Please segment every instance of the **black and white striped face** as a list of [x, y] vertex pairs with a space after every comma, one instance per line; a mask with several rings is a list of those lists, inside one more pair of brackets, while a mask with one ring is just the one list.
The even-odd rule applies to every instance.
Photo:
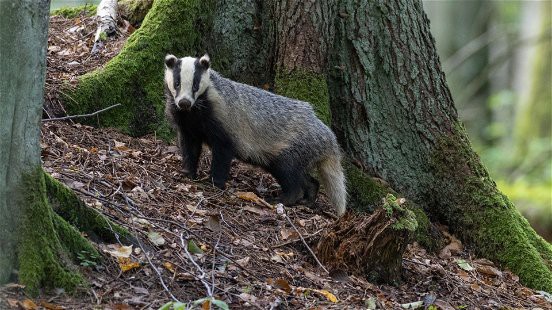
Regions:
[[165, 81], [174, 99], [174, 102], [178, 109], [189, 110], [194, 104], [198, 97], [204, 93], [209, 85], [209, 72], [210, 60], [207, 54], [200, 58], [186, 57], [179, 59], [173, 55], [167, 55], [165, 58]]

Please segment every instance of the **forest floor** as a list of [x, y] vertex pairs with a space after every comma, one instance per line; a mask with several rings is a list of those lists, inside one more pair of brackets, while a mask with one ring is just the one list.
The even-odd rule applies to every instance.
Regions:
[[[186, 180], [181, 173], [181, 159], [176, 147], [159, 140], [153, 135], [137, 138], [126, 136], [111, 129], [99, 129], [71, 122], [44, 122], [42, 130], [42, 160], [46, 171], [75, 191], [88, 205], [136, 235], [140, 241], [139, 245], [96, 244], [102, 254], [102, 264], [96, 264], [84, 258], [80, 262], [82, 271], [91, 284], [72, 295], [61, 290], [45, 291], [37, 298], [27, 298], [20, 286], [13, 284], [0, 288], [0, 309], [157, 309], [174, 298], [184, 302], [192, 302], [210, 295], [228, 304], [231, 309], [376, 309], [402, 309], [407, 305], [428, 309], [552, 309], [552, 296], [529, 289], [520, 284], [516, 276], [489, 261], [474, 256], [442, 228], [449, 241], [447, 247], [436, 253], [430, 253], [415, 243], [409, 244], [403, 259], [403, 278], [397, 285], [375, 285], [360, 277], [340, 274], [326, 274], [317, 264], [308, 247], [312, 248], [321, 232], [334, 222], [333, 211], [322, 194], [313, 209], [304, 206], [284, 207], [284, 213], [263, 201], [276, 195], [279, 187], [270, 174], [234, 161], [226, 190], [222, 191], [212, 186], [208, 180], [209, 160], [208, 151], [201, 161], [198, 181]], [[90, 56], [95, 24], [89, 17], [72, 18], [52, 17], [50, 31], [45, 111], [45, 117], [64, 113], [58, 97], [60, 84], [64, 81], [74, 82], [78, 76], [100, 66], [116, 54], [127, 38], [124, 34], [110, 40], [98, 54]]]

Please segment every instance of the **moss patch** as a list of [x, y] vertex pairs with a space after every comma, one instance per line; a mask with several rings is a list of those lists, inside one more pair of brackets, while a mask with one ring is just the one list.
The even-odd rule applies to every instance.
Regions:
[[480, 161], [479, 157], [472, 149], [463, 127], [459, 123], [451, 136], [442, 138], [432, 159], [432, 167], [439, 183], [440, 194], [438, 206], [432, 212], [450, 225], [451, 230], [458, 235], [467, 243], [472, 245], [479, 254], [502, 264], [518, 275], [524, 284], [533, 288], [552, 292], [552, 246], [536, 234], [529, 224], [520, 214], [506, 196], [499, 192], [495, 184]]
[[54, 211], [66, 221], [88, 235], [92, 239], [110, 242], [116, 242], [118, 238], [121, 242], [131, 243], [133, 240], [131, 234], [126, 230], [119, 226], [109, 222], [106, 218], [96, 211], [86, 206], [72, 191], [50, 176], [45, 173], [45, 182], [48, 200]]
[[330, 125], [331, 117], [329, 106], [329, 98], [328, 89], [326, 81], [326, 76], [323, 74], [312, 73], [307, 71], [295, 70], [295, 71], [287, 73], [281, 71], [276, 74], [275, 83], [275, 90], [280, 95], [308, 102], [312, 105], [318, 117], [327, 125]]
[[88, 241], [74, 228], [53, 212], [46, 198], [46, 186], [43, 172], [39, 167], [35, 172], [25, 176], [23, 183], [25, 196], [23, 200], [26, 207], [24, 213], [21, 230], [21, 237], [18, 248], [19, 270], [19, 282], [24, 285], [29, 294], [36, 295], [40, 287], [64, 288], [71, 293], [77, 286], [86, 283], [72, 262], [73, 254], [82, 251], [98, 254]]
[[166, 54], [170, 53], [181, 56], [186, 55], [195, 55], [201, 40], [200, 35], [207, 26], [203, 22], [211, 12], [207, 8], [210, 1], [186, 0], [169, 0], [165, 1], [155, 1], [144, 20], [141, 28], [134, 32], [129, 38], [121, 52], [102, 68], [80, 77], [77, 88], [66, 90], [65, 107], [69, 114], [78, 114], [89, 113], [117, 103], [123, 106], [103, 113], [97, 119], [87, 120], [95, 125], [119, 128], [122, 132], [135, 136], [153, 132], [164, 139], [171, 136], [169, 128], [164, 119], [163, 76], [163, 61]]
[[96, 13], [97, 9], [97, 5], [84, 5], [82, 6], [73, 7], [65, 8], [60, 8], [55, 10], [50, 13], [51, 16], [63, 16], [66, 18], [71, 19], [81, 15], [82, 14], [86, 16], [94, 16]]

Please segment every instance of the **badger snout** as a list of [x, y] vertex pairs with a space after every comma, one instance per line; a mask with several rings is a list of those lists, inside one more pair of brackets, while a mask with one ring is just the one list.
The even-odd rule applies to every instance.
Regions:
[[183, 98], [176, 103], [177, 108], [183, 110], [189, 110], [191, 108], [192, 104], [190, 100]]

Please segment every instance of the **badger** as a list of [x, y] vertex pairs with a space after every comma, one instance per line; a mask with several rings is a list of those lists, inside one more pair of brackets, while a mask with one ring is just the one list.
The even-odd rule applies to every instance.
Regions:
[[315, 168], [319, 170], [319, 175], [326, 192], [338, 215], [342, 215], [345, 211], [347, 197], [345, 179], [341, 163], [341, 152], [333, 132], [322, 121], [318, 119], [309, 103], [280, 96], [258, 88], [233, 81], [224, 77], [210, 68], [210, 57], [206, 54], [200, 58], [192, 57], [179, 58], [170, 54], [165, 57], [164, 83], [166, 100], [165, 113], [169, 122], [177, 132], [178, 145], [182, 155], [184, 175], [195, 180], [203, 143], [212, 150], [211, 177], [214, 185], [224, 190], [232, 160], [236, 158], [246, 163], [261, 167], [275, 177], [281, 188], [278, 200], [285, 205], [292, 205], [302, 203], [312, 204], [316, 199], [320, 184], [311, 174]]

